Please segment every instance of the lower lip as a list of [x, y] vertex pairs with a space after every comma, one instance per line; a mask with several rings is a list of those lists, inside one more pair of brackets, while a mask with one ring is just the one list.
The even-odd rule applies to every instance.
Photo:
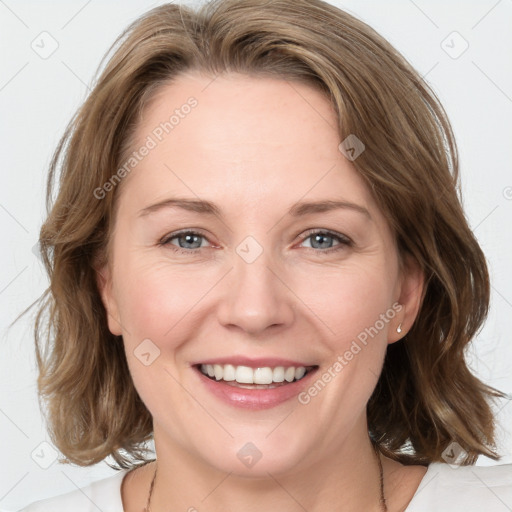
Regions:
[[209, 391], [226, 403], [236, 407], [255, 410], [260, 410], [274, 407], [295, 397], [308, 385], [318, 368], [313, 369], [300, 380], [273, 388], [261, 389], [255, 389], [239, 388], [228, 384], [222, 380], [218, 381], [211, 379], [203, 374], [196, 366], [194, 369], [199, 375], [201, 381]]

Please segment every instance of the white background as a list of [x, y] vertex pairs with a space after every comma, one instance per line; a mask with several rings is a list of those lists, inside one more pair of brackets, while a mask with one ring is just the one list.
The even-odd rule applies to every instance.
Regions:
[[[42, 441], [49, 441], [37, 402], [35, 361], [30, 317], [8, 327], [18, 313], [39, 296], [47, 284], [41, 264], [32, 251], [44, 214], [44, 190], [47, 168], [52, 152], [76, 108], [84, 99], [101, 58], [115, 38], [128, 24], [148, 9], [164, 2], [134, 1], [28, 1], [0, 0], [0, 135], [1, 153], [0, 222], [2, 238], [0, 257], [0, 321], [1, 325], [0, 364], [0, 430], [1, 434], [0, 509], [15, 510], [35, 500], [65, 492], [114, 473], [105, 463], [87, 469], [56, 463], [44, 470], [30, 457], [33, 451], [51, 456], [49, 448], [38, 447]], [[381, 2], [374, 0], [332, 1], [367, 22], [397, 47], [433, 87], [446, 109], [453, 126], [460, 151], [464, 201], [467, 217], [489, 259], [493, 288], [491, 313], [469, 356], [472, 368], [486, 382], [508, 393], [512, 393], [512, 270], [510, 265], [512, 249], [512, 33], [512, 0], [449, 1], [401, 0]], [[501, 463], [512, 462], [512, 404], [502, 401], [498, 415], [500, 426], [499, 450], [504, 456]], [[44, 30], [58, 42], [58, 48], [48, 59], [42, 59], [30, 45]], [[453, 35], [446, 39], [455, 30], [470, 46], [456, 60], [445, 53], [446, 45], [452, 46], [452, 52], [460, 52], [462, 40]], [[495, 462], [480, 457], [478, 464], [487, 465]]]

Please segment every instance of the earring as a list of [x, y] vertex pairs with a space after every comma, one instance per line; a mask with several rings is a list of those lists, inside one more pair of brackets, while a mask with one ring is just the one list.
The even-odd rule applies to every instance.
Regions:
[[398, 332], [396, 333], [401, 333], [402, 331], [402, 323], [400, 323], [396, 330]]

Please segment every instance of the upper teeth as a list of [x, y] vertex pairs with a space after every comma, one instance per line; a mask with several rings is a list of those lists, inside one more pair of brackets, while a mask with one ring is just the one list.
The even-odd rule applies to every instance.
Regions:
[[273, 368], [267, 367], [253, 369], [253, 368], [245, 366], [235, 366], [228, 364], [224, 365], [216, 364], [202, 364], [200, 368], [203, 373], [218, 380], [231, 381], [235, 381], [242, 384], [270, 384], [273, 382], [279, 383], [284, 381], [291, 382], [295, 379], [299, 381], [306, 373], [306, 368], [302, 366], [300, 367], [277, 367]]

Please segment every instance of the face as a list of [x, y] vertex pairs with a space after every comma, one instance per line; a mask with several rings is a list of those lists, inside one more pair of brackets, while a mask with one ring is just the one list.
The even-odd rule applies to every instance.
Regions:
[[[328, 458], [344, 445], [357, 443], [367, 436], [365, 407], [378, 379], [387, 345], [401, 338], [415, 319], [422, 285], [421, 275], [412, 265], [401, 271], [395, 243], [387, 222], [352, 163], [340, 152], [336, 114], [321, 93], [303, 84], [230, 74], [215, 78], [189, 72], [162, 89], [145, 111], [137, 130], [135, 150], [152, 139], [155, 143], [121, 184], [109, 264], [99, 271], [99, 284], [113, 334], [122, 334], [133, 383], [153, 417], [157, 455], [180, 453], [200, 464], [243, 475], [296, 471]], [[162, 130], [174, 110], [179, 109], [172, 129]], [[182, 108], [192, 96], [197, 103], [191, 108]], [[202, 375], [210, 363], [213, 377]], [[395, 332], [402, 322], [402, 335]]]

